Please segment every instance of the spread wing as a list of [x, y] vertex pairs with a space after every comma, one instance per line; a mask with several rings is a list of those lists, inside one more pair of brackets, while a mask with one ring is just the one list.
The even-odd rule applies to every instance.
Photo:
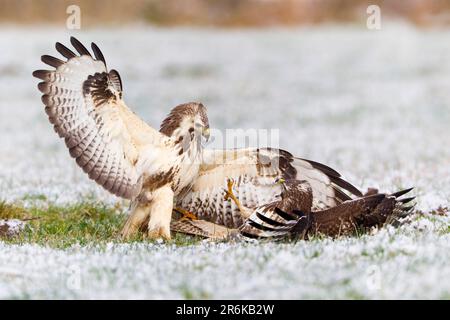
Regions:
[[316, 233], [321, 233], [330, 236], [334, 236], [344, 235], [355, 232], [356, 228], [370, 228], [376, 226], [380, 227], [387, 222], [395, 224], [400, 223], [399, 220], [409, 215], [414, 207], [410, 202], [416, 198], [414, 197], [400, 198], [404, 195], [410, 192], [412, 188], [389, 194], [375, 194], [366, 196], [345, 202], [335, 207], [320, 211], [311, 213], [311, 232]]
[[199, 174], [191, 190], [178, 200], [178, 205], [192, 212], [196, 213], [202, 218], [231, 227], [240, 225], [244, 222], [235, 211], [239, 211], [234, 203], [224, 201], [223, 197], [227, 179], [233, 179], [235, 183], [233, 191], [244, 207], [253, 208], [272, 201], [281, 191], [279, 185], [274, 183], [276, 178], [305, 180], [310, 184], [313, 195], [313, 208], [316, 210], [329, 208], [351, 199], [347, 192], [352, 195], [358, 196], [362, 195], [360, 191], [342, 178], [339, 173], [325, 165], [312, 161], [295, 157], [284, 150], [267, 148], [263, 149], [209, 150], [204, 150], [203, 159]]
[[[118, 72], [114, 70], [108, 71], [106, 65], [105, 58], [96, 45], [92, 43], [94, 58], [90, 53], [78, 40], [72, 37], [70, 41], [79, 54], [78, 55], [60, 43], [55, 44], [57, 51], [66, 59], [62, 60], [48, 55], [42, 56], [42, 61], [56, 70], [37, 70], [32, 75], [44, 81], [39, 83], [38, 88], [43, 93], [42, 100], [45, 105], [45, 110], [58, 135], [64, 139], [71, 156], [90, 178], [115, 195], [130, 199], [134, 197], [140, 192], [145, 161], [141, 158], [142, 153], [154, 149], [154, 153], [159, 152], [157, 147], [163, 144], [165, 138], [158, 132], [147, 125], [133, 113], [127, 107], [122, 99], [122, 83]], [[147, 169], [150, 164], [146, 163]]]
[[232, 228], [239, 227], [245, 220], [235, 202], [224, 200], [224, 191], [227, 185], [227, 179], [234, 179], [233, 192], [240, 201], [242, 205], [248, 208], [254, 208], [263, 203], [273, 202], [274, 195], [281, 192], [281, 185], [274, 184], [275, 178], [279, 173], [277, 169], [260, 165], [258, 158], [259, 152], [248, 149], [238, 149], [234, 150], [203, 150], [203, 157], [198, 176], [190, 190], [184, 195], [177, 199], [177, 206], [192, 212], [200, 218], [214, 222]]

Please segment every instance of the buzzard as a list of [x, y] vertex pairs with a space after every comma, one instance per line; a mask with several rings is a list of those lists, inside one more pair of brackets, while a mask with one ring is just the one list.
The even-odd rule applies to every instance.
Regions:
[[[247, 237], [275, 237], [308, 232], [311, 228], [331, 234], [355, 224], [370, 225], [395, 214], [408, 211], [402, 205], [406, 200], [397, 200], [401, 194], [364, 196], [360, 191], [344, 179], [333, 169], [317, 162], [296, 157], [284, 150], [269, 148], [258, 148], [227, 150], [204, 150], [201, 141], [209, 138], [209, 123], [205, 107], [200, 103], [186, 103], [173, 108], [158, 131], [150, 127], [128, 108], [123, 99], [123, 87], [121, 78], [117, 70], [107, 70], [105, 59], [97, 45], [91, 44], [93, 54], [75, 38], [69, 39], [78, 54], [60, 43], [56, 43], [56, 50], [63, 56], [64, 60], [46, 55], [42, 56], [42, 61], [55, 69], [34, 71], [33, 75], [43, 81], [38, 84], [49, 120], [58, 135], [63, 138], [70, 154], [89, 177], [111, 193], [131, 201], [131, 212], [120, 235], [126, 239], [141, 229], [151, 238], [170, 238], [170, 230], [219, 237], [234, 232]], [[182, 219], [171, 221], [173, 209], [182, 214]]]
[[[233, 193], [243, 207], [252, 209], [279, 199], [283, 186], [279, 183], [273, 183], [277, 179], [306, 181], [311, 189], [312, 204], [311, 209], [316, 211], [334, 207], [355, 197], [362, 197], [362, 192], [342, 178], [340, 174], [330, 167], [311, 160], [295, 157], [287, 151], [273, 148], [250, 148], [246, 149], [214, 150], [203, 149], [202, 164], [189, 192], [181, 194], [176, 199], [176, 206], [194, 214], [196, 218], [210, 221], [224, 226], [228, 228], [236, 228], [242, 225], [247, 216], [243, 215], [236, 201], [231, 202], [224, 198], [224, 189], [229, 189], [229, 194]], [[231, 188], [227, 181], [233, 181]]]
[[[341, 177], [337, 171], [323, 164], [314, 161], [296, 157], [284, 150], [269, 148], [259, 149], [203, 150], [202, 165], [190, 190], [176, 198], [176, 206], [183, 215], [183, 220], [173, 221], [171, 226], [173, 231], [199, 235], [212, 238], [224, 238], [237, 233], [250, 238], [282, 237], [289, 234], [293, 235], [319, 233], [334, 236], [348, 234], [356, 229], [382, 225], [386, 222], [406, 216], [415, 207], [406, 205], [415, 197], [398, 199], [413, 189], [408, 189], [392, 194], [381, 194], [374, 190], [365, 195], [359, 190]], [[184, 219], [190, 216], [193, 220]]]
[[287, 236], [294, 238], [306, 238], [310, 235], [322, 234], [333, 237], [352, 234], [359, 231], [363, 231], [375, 226], [379, 227], [386, 223], [398, 223], [400, 219], [406, 217], [413, 209], [415, 205], [408, 205], [415, 197], [401, 198], [413, 188], [403, 190], [389, 195], [385, 194], [380, 194], [377, 190], [373, 189], [363, 196], [352, 200], [348, 200], [336, 206], [324, 210], [312, 211], [313, 196], [311, 187], [307, 181], [278, 179], [274, 182], [282, 186], [280, 194], [271, 202], [260, 205], [254, 208], [245, 208], [232, 191], [233, 181], [228, 181], [228, 188], [225, 192], [225, 201], [228, 197], [233, 200], [241, 214], [243, 223], [236, 228], [228, 228], [209, 221], [183, 218], [172, 222], [171, 226], [174, 231], [216, 239], [236, 238], [255, 239], [281, 239]]
[[104, 56], [96, 44], [90, 44], [94, 55], [73, 36], [70, 40], [78, 55], [60, 43], [56, 43], [56, 50], [63, 56], [63, 60], [49, 55], [42, 56], [41, 60], [55, 69], [49, 70], [38, 70], [33, 72], [33, 76], [42, 80], [38, 85], [49, 120], [58, 135], [63, 138], [70, 154], [89, 177], [110, 192], [120, 197], [131, 200], [131, 213], [121, 235], [126, 238], [135, 232], [145, 221], [147, 235], [152, 238], [159, 237], [170, 238], [170, 227], [174, 198], [183, 190], [189, 188], [198, 173], [201, 142], [202, 137], [208, 138], [209, 125], [205, 107], [199, 103], [188, 103], [175, 107], [163, 122], [160, 132], [149, 126], [128, 108], [123, 99], [123, 87], [121, 77], [116, 70], [108, 70]]

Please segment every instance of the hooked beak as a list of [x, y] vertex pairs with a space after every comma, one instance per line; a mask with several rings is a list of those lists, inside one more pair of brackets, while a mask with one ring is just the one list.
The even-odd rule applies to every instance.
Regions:
[[283, 178], [280, 178], [276, 180], [275, 183], [278, 184], [283, 184], [287, 181]]
[[208, 127], [204, 127], [202, 131], [202, 136], [205, 137], [206, 140], [209, 141], [210, 135], [210, 129]]

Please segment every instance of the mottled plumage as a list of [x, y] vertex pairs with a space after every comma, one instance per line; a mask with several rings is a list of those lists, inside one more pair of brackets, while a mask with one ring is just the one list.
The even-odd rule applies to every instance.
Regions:
[[199, 168], [200, 140], [204, 129], [208, 127], [208, 121], [203, 104], [191, 103], [178, 106], [171, 112], [165, 122], [170, 122], [173, 128], [170, 135], [161, 133], [147, 125], [127, 107], [122, 98], [123, 94], [122, 81], [118, 72], [114, 70], [108, 71], [106, 65], [104, 56], [96, 45], [92, 43], [93, 57], [87, 48], [72, 36], [71, 42], [78, 55], [60, 43], [56, 43], [56, 49], [67, 61], [46, 55], [42, 56], [42, 61], [56, 70], [37, 70], [32, 75], [44, 81], [38, 84], [39, 90], [43, 93], [42, 100], [49, 118], [59, 136], [64, 139], [70, 154], [89, 177], [107, 190], [120, 197], [132, 200], [133, 211], [123, 231], [124, 237], [134, 233], [143, 216], [149, 218], [149, 236], [161, 236], [170, 237], [169, 226], [174, 196], [184, 189], [189, 187]]
[[202, 219], [232, 228], [240, 227], [245, 219], [235, 203], [224, 200], [224, 192], [228, 179], [234, 179], [233, 191], [243, 206], [251, 210], [262, 205], [277, 201], [283, 188], [274, 182], [278, 177], [287, 180], [307, 181], [312, 191], [312, 210], [320, 210], [336, 206], [344, 201], [351, 199], [345, 192], [358, 196], [362, 195], [359, 190], [341, 178], [340, 174], [327, 166], [308, 160], [295, 157], [287, 151], [270, 148], [260, 148], [262, 149], [203, 150], [203, 160], [198, 174], [191, 188], [186, 194], [182, 193], [176, 199], [176, 205], [196, 214], [198, 218]]
[[[242, 236], [249, 238], [280, 238], [288, 235], [295, 236], [305, 236], [312, 233], [321, 233], [331, 236], [343, 235], [354, 231], [358, 228], [365, 228], [382, 225], [386, 222], [408, 214], [411, 208], [403, 205], [414, 198], [398, 199], [404, 192], [395, 193], [391, 195], [379, 194], [363, 196], [361, 192], [345, 180], [334, 170], [322, 164], [309, 160], [297, 158], [286, 151], [269, 148], [265, 149], [203, 150], [203, 161], [197, 178], [188, 192], [177, 197], [177, 206], [194, 213], [199, 221], [195, 222], [196, 228], [201, 228], [203, 221], [226, 227], [229, 233], [238, 230]], [[224, 197], [228, 179], [232, 179], [234, 183], [232, 191], [240, 203], [241, 209], [234, 201], [227, 201]], [[290, 191], [285, 193], [283, 186], [273, 181], [280, 178], [285, 179]], [[210, 225], [205, 223], [208, 227], [199, 232], [192, 228], [193, 234], [203, 235], [207, 228], [211, 229]], [[173, 231], [186, 232], [186, 227], [182, 230], [178, 228], [181, 223], [173, 227]], [[188, 221], [183, 221], [184, 226], [193, 223]]]
[[[322, 234], [333, 237], [353, 234], [374, 227], [380, 227], [387, 223], [397, 224], [401, 218], [406, 217], [414, 207], [414, 205], [408, 205], [415, 197], [403, 198], [400, 197], [413, 189], [406, 189], [396, 193], [390, 194], [382, 194], [377, 191], [368, 193], [364, 196], [353, 200], [349, 200], [335, 207], [306, 214], [304, 220], [300, 221], [291, 228], [284, 228], [285, 233], [295, 237], [316, 234]], [[294, 210], [293, 214], [304, 215], [304, 211]], [[277, 210], [276, 214], [284, 214], [285, 212]], [[286, 227], [281, 225], [280, 228]]]
[[282, 190], [279, 196], [280, 199], [260, 206], [251, 211], [249, 216], [239, 228], [239, 231], [242, 236], [249, 238], [279, 238], [284, 236], [297, 226], [299, 234], [302, 230], [298, 227], [302, 225], [307, 226], [306, 221], [311, 211], [313, 199], [312, 190], [308, 182], [292, 179], [280, 183]]
[[286, 182], [279, 196], [279, 200], [259, 206], [251, 210], [239, 227], [229, 228], [204, 220], [177, 220], [172, 222], [171, 227], [173, 231], [215, 239], [273, 239], [296, 238], [307, 239], [312, 235], [318, 234], [333, 237], [355, 234], [373, 227], [380, 227], [387, 223], [395, 225], [399, 224], [400, 220], [410, 214], [415, 205], [408, 205], [415, 197], [400, 198], [413, 189], [403, 190], [389, 195], [372, 192], [353, 200], [348, 200], [334, 207], [317, 211], [311, 211], [312, 195], [310, 185], [305, 181], [292, 180]]

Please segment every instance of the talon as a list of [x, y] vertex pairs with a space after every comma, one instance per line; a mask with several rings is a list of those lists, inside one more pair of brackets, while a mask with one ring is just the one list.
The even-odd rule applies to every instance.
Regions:
[[235, 195], [233, 191], [233, 186], [235, 182], [233, 179], [227, 179], [227, 190], [225, 190], [225, 194], [224, 199], [227, 201], [231, 199], [236, 204], [238, 208], [241, 208], [241, 205], [239, 201]]
[[237, 200], [233, 192], [233, 190], [234, 180], [230, 178], [231, 179], [227, 179], [227, 190], [226, 188], [225, 193], [224, 200], [226, 200], [227, 201], [231, 199], [235, 201]]
[[173, 209], [181, 214], [182, 214], [182, 218], [180, 219], [184, 219], [197, 220], [197, 216], [193, 213], [189, 211], [185, 210], [181, 208], [175, 208]]
[[225, 201], [232, 200], [236, 205], [240, 212], [243, 217], [247, 218], [249, 217], [251, 213], [246, 207], [242, 206], [242, 205], [239, 200], [236, 196], [233, 191], [233, 185], [235, 184], [235, 180], [231, 178], [230, 178], [228, 179], [227, 180], [227, 189], [224, 189], [225, 195], [224, 194], [224, 199]]

